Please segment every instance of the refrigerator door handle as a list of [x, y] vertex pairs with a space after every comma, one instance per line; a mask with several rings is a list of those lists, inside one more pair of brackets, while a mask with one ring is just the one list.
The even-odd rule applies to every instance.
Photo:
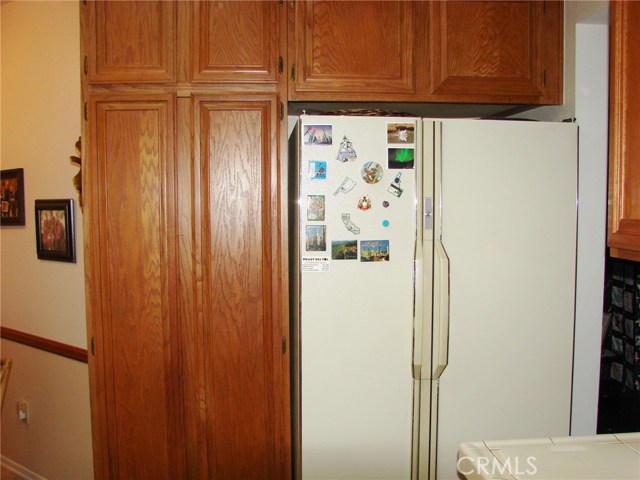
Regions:
[[435, 241], [434, 264], [434, 284], [433, 307], [433, 320], [434, 318], [432, 346], [432, 367], [431, 378], [434, 380], [439, 379], [448, 364], [449, 332], [449, 303], [450, 283], [449, 278], [450, 274], [449, 259], [441, 240]]

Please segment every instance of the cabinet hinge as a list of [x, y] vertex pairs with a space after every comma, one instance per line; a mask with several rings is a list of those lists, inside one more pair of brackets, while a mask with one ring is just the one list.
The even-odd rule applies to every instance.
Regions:
[[286, 337], [283, 336], [281, 339], [282, 350], [282, 354], [285, 354], [287, 350], [287, 342]]
[[87, 104], [88, 103], [84, 102], [83, 111], [85, 121], [88, 120], [88, 109]]
[[91, 353], [94, 357], [95, 355], [95, 344], [94, 337], [91, 337], [90, 346]]
[[87, 75], [88, 73], [88, 57], [86, 56], [84, 56], [83, 62], [83, 66], [84, 74]]
[[290, 74], [291, 80], [295, 80], [295, 63], [291, 65], [291, 69]]
[[283, 59], [282, 55], [281, 57], [280, 55], [278, 58], [278, 72], [279, 76], [282, 76], [284, 68]]
[[280, 116], [280, 121], [283, 121], [284, 119], [284, 106], [283, 102], [280, 102], [280, 113], [279, 118]]

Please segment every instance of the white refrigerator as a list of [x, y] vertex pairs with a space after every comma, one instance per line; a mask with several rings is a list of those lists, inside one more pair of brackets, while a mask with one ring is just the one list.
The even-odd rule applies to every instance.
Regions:
[[294, 363], [296, 472], [301, 479], [455, 479], [459, 443], [476, 440], [526, 438], [569, 435], [574, 317], [577, 205], [577, 128], [576, 124], [485, 120], [433, 120], [410, 117], [302, 115], [292, 136], [291, 150], [295, 171], [292, 175], [292, 312], [296, 345]]

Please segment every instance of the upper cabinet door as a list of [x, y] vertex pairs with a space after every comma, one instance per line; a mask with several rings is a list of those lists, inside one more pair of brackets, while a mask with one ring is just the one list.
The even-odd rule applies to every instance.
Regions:
[[608, 244], [612, 256], [640, 262], [640, 139], [638, 135], [640, 128], [640, 59], [637, 53], [637, 47], [640, 43], [640, 2], [622, 1], [613, 1], [611, 5], [610, 112], [609, 221]]
[[85, 38], [83, 42], [86, 48], [85, 69], [89, 83], [164, 83], [176, 81], [175, 47], [176, 43], [176, 3], [165, 1], [96, 1], [87, 3], [83, 27]]
[[431, 13], [430, 49], [431, 71], [431, 94], [445, 101], [494, 102], [543, 104], [548, 103], [561, 103], [562, 97], [563, 3], [554, 1], [435, 1], [430, 3]]
[[277, 83], [279, 58], [278, 47], [278, 23], [280, 6], [274, 1], [239, 1], [218, 1], [194, 2], [192, 17], [193, 29], [191, 55], [192, 82], [254, 83]]
[[417, 43], [416, 26], [425, 22], [421, 12], [425, 12], [422, 2], [396, 1], [339, 1], [310, 0], [295, 2], [294, 22], [289, 39], [290, 76], [289, 100], [414, 100], [419, 87], [416, 83], [417, 73], [424, 73], [415, 62], [419, 55], [426, 54]]

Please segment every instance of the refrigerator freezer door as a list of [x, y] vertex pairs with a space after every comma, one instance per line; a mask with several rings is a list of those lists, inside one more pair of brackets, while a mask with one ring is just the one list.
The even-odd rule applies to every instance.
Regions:
[[302, 116], [300, 122], [300, 148], [299, 245], [301, 264], [300, 326], [301, 368], [301, 457], [302, 479], [374, 479], [409, 478], [411, 468], [413, 385], [411, 370], [412, 358], [415, 236], [416, 228], [415, 162], [409, 162], [408, 158], [419, 158], [419, 122], [415, 118]]

